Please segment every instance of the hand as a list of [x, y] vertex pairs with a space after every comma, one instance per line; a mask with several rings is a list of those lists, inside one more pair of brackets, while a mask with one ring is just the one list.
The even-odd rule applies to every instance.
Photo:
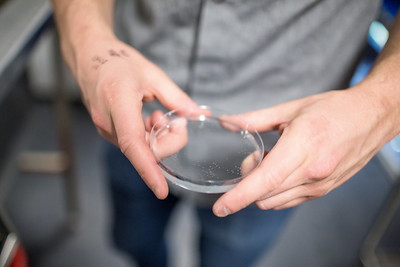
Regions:
[[157, 98], [167, 109], [189, 108], [198, 106], [170, 80], [165, 73], [135, 50], [129, 46], [115, 39], [110, 39], [99, 43], [93, 42], [88, 49], [81, 48], [80, 55], [75, 56], [80, 60], [75, 64], [77, 68], [73, 70], [82, 91], [84, 102], [101, 136], [118, 146], [130, 161], [151, 190], [161, 199], [168, 195], [168, 187], [164, 177], [157, 166], [155, 159], [146, 140], [146, 134], [141, 112], [143, 101], [151, 101]]
[[259, 131], [280, 130], [281, 136], [277, 143], [264, 159], [260, 166], [233, 189], [223, 195], [214, 205], [213, 209], [215, 214], [222, 217], [238, 211], [255, 202], [260, 209], [280, 209], [292, 207], [311, 199], [323, 196], [349, 179], [366, 164], [377, 151], [389, 140], [383, 126], [384, 119], [382, 115], [380, 103], [371, 95], [366, 94], [363, 90], [358, 88], [342, 91], [334, 91], [313, 96], [283, 104], [271, 108], [238, 115], [238, 118], [246, 120]]

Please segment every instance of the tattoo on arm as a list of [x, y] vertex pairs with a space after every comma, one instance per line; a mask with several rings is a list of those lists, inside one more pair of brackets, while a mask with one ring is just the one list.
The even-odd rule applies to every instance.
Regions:
[[120, 54], [114, 50], [111, 49], [108, 51], [110, 56], [115, 57], [120, 57]]
[[93, 64], [93, 68], [96, 70], [102, 65], [103, 65], [108, 62], [108, 60], [99, 56], [94, 56], [92, 59]]
[[[103, 57], [99, 56], [95, 55], [97, 56], [92, 57], [93, 69], [97, 70], [98, 68], [108, 62], [108, 59], [107, 59]], [[111, 48], [108, 52], [109, 56], [114, 57], [121, 57], [121, 55], [125, 57], [129, 57], [129, 53], [128, 53], [124, 50], [123, 49], [118, 52], [112, 49]]]

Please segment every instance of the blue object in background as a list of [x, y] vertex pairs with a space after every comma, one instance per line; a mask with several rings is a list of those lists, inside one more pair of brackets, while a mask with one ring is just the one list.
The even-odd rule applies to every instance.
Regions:
[[398, 0], [385, 0], [384, 2], [383, 0], [383, 5], [382, 9], [389, 14], [394, 18], [396, 15], [400, 6], [400, 1]]
[[368, 44], [378, 53], [382, 50], [387, 41], [389, 36], [389, 32], [387, 28], [386, 28], [384, 24], [378, 21], [373, 21], [370, 26], [369, 30], [368, 39]]

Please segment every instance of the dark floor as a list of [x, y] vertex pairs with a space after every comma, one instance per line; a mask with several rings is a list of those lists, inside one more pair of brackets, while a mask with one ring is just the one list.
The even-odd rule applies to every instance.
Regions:
[[[77, 228], [73, 232], [63, 231], [66, 215], [63, 178], [58, 175], [32, 174], [20, 172], [16, 164], [18, 155], [24, 151], [57, 150], [56, 134], [54, 126], [54, 111], [48, 103], [35, 103], [29, 113], [24, 129], [11, 149], [8, 160], [3, 166], [2, 179], [7, 179], [7, 195], [3, 196], [6, 209], [29, 254], [32, 267], [85, 266], [107, 267], [112, 266], [120, 267], [129, 266], [127, 259], [115, 250], [110, 242], [108, 230], [110, 225], [110, 209], [109, 196], [102, 161], [102, 142], [83, 107], [79, 105], [72, 105], [73, 134], [80, 215]], [[393, 182], [378, 160], [373, 160], [355, 177], [323, 198], [306, 203], [297, 208], [289, 224], [274, 247], [260, 262], [257, 266], [360, 266], [359, 253], [364, 240], [392, 186]], [[197, 225], [189, 205], [182, 204], [172, 219], [168, 234], [170, 243], [174, 250], [170, 266], [175, 267], [185, 267], [198, 266], [196, 262], [195, 240]]]

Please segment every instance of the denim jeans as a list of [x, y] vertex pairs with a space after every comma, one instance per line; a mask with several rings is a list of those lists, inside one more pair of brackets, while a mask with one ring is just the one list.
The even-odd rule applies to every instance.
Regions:
[[[113, 210], [113, 224], [112, 229], [113, 237], [116, 247], [129, 255], [141, 266], [148, 266], [161, 267], [167, 265], [167, 250], [165, 236], [165, 230], [171, 214], [179, 199], [170, 194], [166, 200], [158, 200], [147, 187], [130, 163], [117, 148], [111, 145], [107, 145], [106, 152], [106, 161], [110, 184]], [[219, 218], [212, 214], [211, 208], [196, 207], [200, 229], [199, 252], [202, 266], [207, 267], [223, 266], [236, 267], [249, 267], [273, 244], [291, 213], [291, 209], [278, 211], [262, 211], [255, 206], [251, 206], [241, 211], [225, 218]]]

